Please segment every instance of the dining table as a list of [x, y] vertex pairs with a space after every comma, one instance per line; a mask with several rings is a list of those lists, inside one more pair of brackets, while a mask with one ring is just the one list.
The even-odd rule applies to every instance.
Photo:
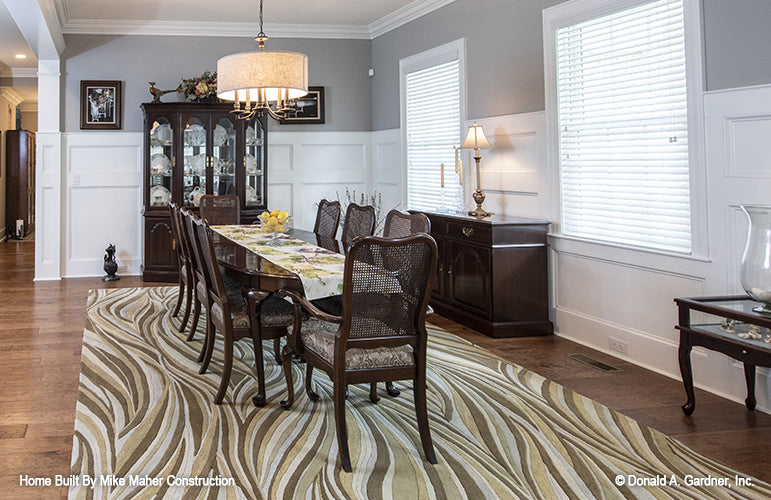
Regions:
[[[253, 297], [266, 298], [270, 293], [280, 289], [291, 290], [312, 299], [338, 295], [342, 292], [345, 261], [345, 256], [339, 253], [340, 242], [309, 231], [296, 229], [283, 233], [270, 233], [256, 225], [241, 225], [211, 226], [213, 234], [212, 241], [220, 268], [228, 276], [239, 283], [242, 293], [250, 308], [257, 307]], [[275, 360], [281, 363], [279, 339], [288, 333], [285, 326], [263, 326], [257, 330], [258, 337], [253, 339], [256, 346], [261, 346], [263, 340], [273, 340]], [[257, 352], [258, 393], [251, 399], [256, 406], [263, 407], [266, 401], [264, 376], [259, 373], [263, 368], [262, 348]]]

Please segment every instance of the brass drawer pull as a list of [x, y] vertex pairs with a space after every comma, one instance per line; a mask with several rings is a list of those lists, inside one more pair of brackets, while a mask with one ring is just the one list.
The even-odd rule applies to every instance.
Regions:
[[462, 229], [462, 233], [467, 237], [471, 237], [474, 233], [474, 229], [470, 227], [463, 227]]

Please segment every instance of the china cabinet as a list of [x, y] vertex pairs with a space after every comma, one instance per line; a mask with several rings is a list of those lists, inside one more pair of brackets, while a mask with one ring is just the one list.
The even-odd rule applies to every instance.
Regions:
[[200, 197], [206, 194], [222, 195], [236, 193], [241, 201], [241, 223], [252, 223], [267, 206], [267, 143], [266, 118], [257, 116], [248, 121], [239, 120], [231, 113], [232, 105], [225, 103], [145, 103], [141, 105], [144, 116], [144, 231], [145, 237], [143, 279], [150, 281], [175, 281], [177, 273], [168, 208], [170, 201], [197, 213]]
[[515, 337], [553, 334], [553, 325], [549, 319], [548, 298], [547, 243], [546, 237], [549, 221], [495, 215], [483, 218], [425, 212], [431, 223], [431, 234], [437, 242], [439, 252], [437, 270], [432, 292], [431, 305], [439, 314], [493, 337]]

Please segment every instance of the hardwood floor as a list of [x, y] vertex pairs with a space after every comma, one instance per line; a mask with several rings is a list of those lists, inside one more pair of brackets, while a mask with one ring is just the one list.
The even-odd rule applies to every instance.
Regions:
[[[27, 488], [20, 486], [20, 476], [43, 477], [68, 476], [70, 461], [86, 300], [88, 289], [151, 285], [136, 277], [124, 277], [118, 282], [106, 283], [97, 278], [68, 279], [54, 282], [34, 282], [34, 245], [30, 242], [0, 242], [0, 357], [0, 367], [0, 498], [66, 498], [67, 487]], [[686, 400], [681, 383], [558, 337], [537, 337], [514, 339], [492, 339], [436, 315], [431, 321], [444, 328], [488, 349], [499, 356], [532, 370], [678, 439], [685, 444], [765, 481], [771, 481], [771, 415], [748, 411], [740, 405], [697, 389], [697, 410], [691, 418], [684, 416], [679, 406]], [[569, 358], [570, 354], [584, 354], [620, 370], [608, 373]]]

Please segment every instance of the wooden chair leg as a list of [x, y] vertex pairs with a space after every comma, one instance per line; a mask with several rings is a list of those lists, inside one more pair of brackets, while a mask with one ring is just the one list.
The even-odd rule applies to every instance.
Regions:
[[208, 320], [208, 315], [207, 317], [207, 327], [203, 345], [199, 359], [202, 364], [199, 373], [204, 374], [208, 368], [213, 352], [215, 341], [216, 330], [214, 324]]
[[287, 398], [279, 402], [284, 409], [290, 409], [294, 401], [294, 390], [291, 369], [291, 352], [288, 345], [284, 347], [282, 359], [283, 358], [282, 364], [287, 386]]
[[252, 398], [253, 404], [258, 407], [263, 407], [266, 402], [264, 359], [262, 346], [262, 342], [258, 335], [254, 335], [257, 338], [253, 338], [254, 352], [258, 383], [258, 390], [257, 395]]
[[333, 393], [335, 422], [336, 428], [336, 432], [339, 448], [339, 454], [343, 470], [347, 472], [352, 472], [352, 468], [350, 458], [347, 437], [347, 431], [345, 417], [346, 386], [343, 381], [335, 380], [333, 382], [334, 388]]
[[386, 390], [389, 395], [393, 397], [397, 397], [400, 393], [400, 389], [399, 389], [392, 384], [394, 383], [390, 381], [386, 382]]
[[282, 364], [282, 359], [280, 347], [280, 338], [275, 338], [273, 342], [274, 358], [278, 364]]
[[379, 402], [380, 398], [377, 394], [377, 382], [371, 382], [370, 385], [370, 392], [369, 396], [372, 403], [376, 403]]
[[187, 285], [186, 289], [185, 308], [184, 316], [179, 326], [178, 331], [182, 332], [184, 331], [190, 316], [191, 312], [192, 299], [193, 291], [192, 286]]
[[172, 313], [172, 317], [176, 317], [178, 314], [183, 301], [183, 299], [185, 292], [185, 285], [184, 281], [180, 278], [179, 284], [178, 297], [175, 307]]
[[195, 304], [193, 314], [193, 318], [190, 331], [187, 337], [187, 341], [191, 341], [193, 339], [196, 332], [200, 315], [201, 309], [201, 302], [196, 297]]
[[424, 453], [429, 463], [436, 464], [437, 460], [435, 454], [430, 433], [427, 413], [426, 392], [426, 382], [425, 375], [421, 377], [420, 374], [414, 381], [414, 397], [418, 427]]
[[311, 401], [315, 402], [319, 400], [319, 395], [313, 391], [312, 386], [312, 381], [313, 367], [310, 363], [306, 363], [306, 367], [305, 388], [307, 394], [311, 400]]
[[225, 331], [224, 340], [224, 351], [223, 370], [219, 388], [214, 400], [214, 404], [220, 404], [224, 398], [229, 382], [232, 370], [233, 354], [233, 342], [232, 335]]

